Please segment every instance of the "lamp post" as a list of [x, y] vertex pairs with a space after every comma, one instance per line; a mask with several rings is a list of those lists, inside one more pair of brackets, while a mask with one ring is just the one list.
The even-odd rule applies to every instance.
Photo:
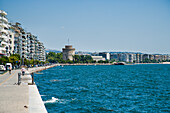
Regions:
[[14, 69], [14, 50], [13, 53], [13, 60], [12, 58], [13, 62], [12, 69]]

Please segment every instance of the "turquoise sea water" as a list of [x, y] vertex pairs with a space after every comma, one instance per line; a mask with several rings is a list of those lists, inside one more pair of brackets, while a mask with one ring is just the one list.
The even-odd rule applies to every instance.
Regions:
[[155, 113], [162, 112], [170, 112], [170, 65], [154, 64], [156, 65], [123, 65], [101, 66], [68, 66], [60, 67], [62, 66], [55, 67], [39, 72], [39, 74], [35, 74], [35, 81], [37, 85], [39, 90], [48, 112], [51, 113], [56, 113], [60, 112], [73, 113], [85, 112], [89, 113], [118, 112], [138, 112], [142, 113], [149, 112]]

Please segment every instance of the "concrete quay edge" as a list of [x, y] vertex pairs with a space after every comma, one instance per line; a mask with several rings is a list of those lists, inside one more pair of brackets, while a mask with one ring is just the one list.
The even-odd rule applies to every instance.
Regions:
[[[29, 85], [29, 113], [47, 113], [47, 111], [41, 97], [38, 89], [36, 85], [36, 84], [34, 85]], [[41, 67], [37, 69], [31, 70], [30, 69], [31, 73], [37, 72], [48, 69], [53, 67], [58, 66], [58, 64], [54, 64], [54, 65], [42, 67]]]
[[41, 97], [39, 93], [38, 89], [36, 85], [29, 85], [29, 113], [47, 113], [47, 111]]

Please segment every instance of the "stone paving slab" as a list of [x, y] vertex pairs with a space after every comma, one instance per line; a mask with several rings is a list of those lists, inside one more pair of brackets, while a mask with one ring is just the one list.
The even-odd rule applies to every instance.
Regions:
[[[29, 90], [28, 86], [24, 86], [12, 85], [8, 85], [6, 86], [0, 86], [0, 113], [28, 113], [29, 109]], [[27, 108], [23, 106], [28, 106], [28, 108]]]

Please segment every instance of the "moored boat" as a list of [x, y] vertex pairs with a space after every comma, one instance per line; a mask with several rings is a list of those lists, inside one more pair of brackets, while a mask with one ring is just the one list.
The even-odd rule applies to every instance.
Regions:
[[125, 65], [127, 63], [123, 62], [117, 62], [112, 65]]

